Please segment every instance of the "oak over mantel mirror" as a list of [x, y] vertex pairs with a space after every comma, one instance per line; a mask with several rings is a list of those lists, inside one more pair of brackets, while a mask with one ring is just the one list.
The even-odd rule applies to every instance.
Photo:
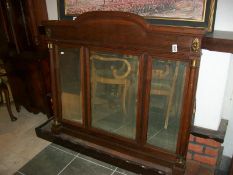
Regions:
[[185, 160], [191, 123], [200, 56], [200, 41], [204, 32], [200, 29], [158, 26], [150, 25], [142, 18], [134, 14], [115, 12], [91, 12], [81, 15], [76, 21], [50, 21], [44, 22], [49, 43], [51, 59], [51, 70], [53, 93], [54, 115], [54, 123], [52, 127], [52, 133], [56, 135], [63, 133], [76, 137], [85, 141], [85, 149], [87, 144], [99, 154], [101, 148], [112, 157], [116, 154], [120, 159], [134, 162], [144, 168], [145, 162], [150, 162], [148, 166], [163, 174], [183, 174], [185, 166]]

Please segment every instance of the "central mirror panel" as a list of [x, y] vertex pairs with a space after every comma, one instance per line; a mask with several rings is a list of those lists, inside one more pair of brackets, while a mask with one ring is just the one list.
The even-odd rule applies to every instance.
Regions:
[[129, 55], [119, 54], [108, 52], [99, 52], [91, 51], [90, 54], [91, 87], [91, 103], [92, 127], [96, 128], [131, 139], [135, 139], [136, 133], [136, 126], [138, 85], [139, 57], [134, 55]]
[[180, 125], [182, 104], [187, 65], [187, 63], [179, 61], [165, 60], [153, 59], [152, 64], [152, 74], [150, 95], [150, 99], [149, 118], [148, 125], [147, 142], [151, 145], [168, 150], [172, 152], [176, 152], [176, 147]]
[[80, 48], [60, 48], [58, 53], [59, 57], [60, 80], [61, 90], [62, 115], [63, 119], [70, 120], [75, 122], [82, 123], [82, 101], [81, 76], [81, 65]]

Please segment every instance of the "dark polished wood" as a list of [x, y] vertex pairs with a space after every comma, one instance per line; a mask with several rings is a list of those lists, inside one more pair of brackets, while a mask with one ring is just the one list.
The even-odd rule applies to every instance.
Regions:
[[[148, 162], [149, 167], [160, 167], [159, 171], [164, 174], [184, 174], [185, 162], [193, 112], [193, 107], [197, 81], [200, 58], [201, 41], [205, 31], [200, 29], [149, 25], [143, 18], [133, 14], [120, 12], [90, 12], [79, 16], [75, 21], [47, 21], [43, 22], [47, 36], [51, 55], [51, 73], [53, 93], [53, 100], [55, 116], [54, 121], [53, 128], [58, 137], [66, 134], [82, 140], [81, 142], [88, 142], [87, 145], [94, 144], [93, 148], [96, 153], [102, 149], [106, 150], [111, 149], [106, 155], [115, 156], [116, 154], [120, 155], [121, 159], [129, 159], [129, 155], [139, 162]], [[95, 51], [110, 52], [122, 54], [135, 55], [139, 57], [138, 85], [137, 106], [136, 139], [130, 139], [91, 127], [91, 96], [90, 63], [89, 61], [90, 51]], [[163, 60], [183, 61], [187, 64], [183, 100], [179, 133], [176, 152], [174, 153], [161, 148], [155, 147], [146, 143], [147, 137], [149, 108], [152, 61], [153, 57]], [[82, 96], [83, 103], [82, 107], [84, 124], [80, 124], [62, 118], [62, 110], [60, 72], [59, 58], [58, 53], [59, 48], [81, 48], [82, 70], [83, 71], [81, 75], [83, 92]], [[172, 44], [177, 44], [178, 48], [178, 52], [172, 53]], [[38, 134], [40, 137], [47, 138], [45, 135]], [[54, 137], [54, 133], [46, 133], [51, 136]]]
[[33, 44], [36, 46], [37, 50], [43, 50], [47, 48], [47, 43], [46, 43], [44, 35], [40, 35], [38, 29], [39, 26], [41, 26], [41, 22], [44, 20], [48, 20], [48, 16], [47, 12], [46, 1], [44, 0], [27, 0], [27, 12], [26, 16], [31, 23], [30, 22], [29, 28], [30, 26], [30, 31], [32, 34], [32, 35]]
[[46, 48], [46, 44], [43, 40], [44, 36], [39, 36], [38, 26], [40, 26], [42, 20], [48, 20], [46, 4], [45, 0], [21, 0], [17, 1], [11, 0], [2, 0], [0, 8], [1, 25], [7, 37], [9, 43], [14, 44], [18, 53], [19, 53], [25, 50], [29, 50], [41, 48]]
[[[142, 102], [143, 105], [142, 110], [143, 108], [141, 116], [142, 115], [149, 116], [149, 112], [150, 90], [151, 86], [146, 86], [144, 89], [143, 87], [144, 91], [142, 93], [144, 97], [144, 98], [141, 99], [145, 101]], [[147, 116], [146, 118], [141, 118], [140, 125], [139, 124], [140, 130], [138, 132], [140, 131], [141, 133], [141, 143], [139, 144], [145, 145], [147, 141], [148, 123], [149, 120]], [[151, 83], [152, 73], [152, 72], [148, 70], [152, 70], [152, 57], [148, 55], [146, 55], [147, 60], [148, 60], [146, 65], [143, 66], [147, 67], [145, 69], [147, 70], [143, 76], [143, 84], [146, 85]]]
[[216, 51], [223, 52], [233, 53], [233, 32], [221, 31], [215, 31], [212, 33], [208, 33], [203, 39], [202, 43], [202, 47], [203, 49], [207, 49], [212, 51]]
[[223, 143], [224, 141], [225, 136], [228, 124], [228, 120], [222, 119], [220, 123], [219, 127], [217, 131], [216, 130], [212, 130], [208, 129], [195, 126], [192, 126], [191, 130], [191, 134], [195, 135], [193, 136], [197, 136], [199, 137], [212, 139], [218, 142]]
[[231, 164], [230, 168], [229, 175], [233, 175], [233, 158], [232, 156]]
[[[141, 104], [145, 104], [148, 105], [146, 104], [147, 100], [145, 103], [143, 96], [144, 95], [146, 94], [146, 88], [144, 88], [142, 87], [148, 83], [146, 83], [147, 79], [147, 73], [150, 71], [144, 71], [147, 70], [147, 62], [144, 62], [144, 58], [147, 59], [149, 58], [144, 56], [146, 55], [142, 55], [139, 61], [139, 77], [138, 98], [140, 102], [141, 100]], [[146, 143], [147, 131], [148, 130], [142, 129], [146, 127], [144, 126], [147, 121], [144, 121], [142, 117], [139, 116], [145, 115], [147, 116], [148, 114], [144, 112], [148, 110], [143, 110], [144, 108], [140, 106], [140, 104], [138, 104], [137, 111], [137, 127], [136, 125], [137, 131], [136, 136], [136, 140], [139, 145], [145, 145]]]
[[11, 121], [14, 121], [18, 119], [13, 115], [11, 107], [9, 92], [9, 90], [6, 83], [7, 83], [6, 76], [7, 78], [7, 73], [6, 73], [2, 59], [3, 58], [7, 55], [8, 48], [6, 44], [6, 38], [3, 32], [0, 29], [0, 100], [1, 98], [0, 104], [2, 104], [4, 103], [3, 96], [4, 95], [8, 112], [9, 115], [11, 119]]
[[[51, 105], [51, 90], [49, 56], [47, 48], [47, 44], [45, 40], [45, 36], [39, 34], [38, 26], [40, 26], [42, 20], [48, 20], [46, 4], [46, 0], [0, 0], [0, 27], [7, 39], [5, 46], [7, 47], [7, 54], [2, 58], [4, 61], [5, 67], [8, 73], [8, 77], [13, 97], [16, 105], [17, 111], [19, 111], [21, 106], [23, 106], [29, 111], [35, 113], [44, 112], [49, 118], [52, 114]], [[1, 40], [0, 42], [5, 42]]]
[[[46, 73], [47, 67], [48, 67], [46, 59], [48, 59], [48, 55], [47, 52], [43, 53], [27, 52], [22, 52], [22, 53], [4, 60], [5, 67], [8, 74], [8, 79], [17, 111], [19, 112], [21, 106], [25, 107], [28, 111], [36, 114], [37, 113], [41, 112], [50, 116], [51, 116], [50, 94], [51, 91], [47, 89], [48, 85], [46, 84], [51, 83], [46, 81], [49, 75], [49, 72]], [[46, 70], [44, 69], [46, 66]]]

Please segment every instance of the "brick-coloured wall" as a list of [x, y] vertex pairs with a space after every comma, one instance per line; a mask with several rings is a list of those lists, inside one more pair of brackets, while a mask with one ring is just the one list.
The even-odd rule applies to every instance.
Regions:
[[191, 135], [190, 134], [189, 143], [187, 157], [185, 158], [209, 165], [215, 167], [217, 164], [218, 160], [221, 155], [221, 143], [211, 139], [207, 139]]

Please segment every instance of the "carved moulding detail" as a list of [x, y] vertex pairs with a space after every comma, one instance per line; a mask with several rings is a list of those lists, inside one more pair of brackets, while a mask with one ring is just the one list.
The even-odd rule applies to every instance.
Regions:
[[192, 42], [191, 48], [193, 52], [199, 52], [200, 50], [200, 40], [197, 38], [195, 38]]

